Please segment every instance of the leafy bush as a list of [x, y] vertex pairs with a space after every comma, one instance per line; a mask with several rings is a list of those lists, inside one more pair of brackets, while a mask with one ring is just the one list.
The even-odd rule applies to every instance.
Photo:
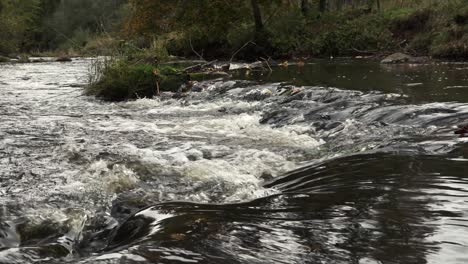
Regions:
[[9, 58], [1, 56], [0, 57], [0, 63], [9, 62], [10, 61]]
[[109, 36], [94, 36], [88, 40], [86, 44], [82, 50], [82, 53], [89, 55], [113, 55], [119, 48], [119, 46], [120, 42], [114, 38]]
[[425, 32], [417, 33], [410, 41], [407, 48], [405, 49], [411, 53], [419, 55], [425, 55], [429, 54], [432, 43], [434, 38], [433, 33], [429, 31], [430, 32]]
[[303, 53], [304, 51], [303, 44], [305, 41], [304, 35], [306, 27], [306, 19], [298, 12], [291, 12], [284, 14], [271, 22], [268, 26], [269, 31], [271, 36], [269, 40], [276, 53], [275, 55], [284, 56], [291, 55], [292, 52]]
[[168, 66], [155, 66], [151, 64], [132, 62], [126, 59], [110, 59], [112, 60], [94, 62], [90, 75], [89, 84], [84, 92], [88, 95], [93, 95], [104, 100], [113, 101], [120, 101], [129, 99], [146, 98], [151, 98], [157, 94], [157, 88], [159, 85], [160, 91], [177, 91], [181, 85], [188, 80], [188, 76], [181, 73], [178, 69]]
[[308, 25], [308, 31], [305, 37], [306, 50], [311, 54], [316, 55], [342, 55], [353, 54], [357, 51], [376, 51], [389, 49], [393, 48], [392, 35], [388, 28], [386, 19], [376, 14], [372, 14], [362, 15], [355, 17], [345, 13], [338, 13], [336, 14], [327, 14], [314, 21]]
[[116, 61], [96, 62], [93, 79], [86, 90], [86, 94], [90, 95], [94, 95], [105, 100], [118, 101], [135, 98], [146, 97], [151, 97], [155, 95], [156, 83], [156, 78], [153, 72], [153, 66], [145, 64], [139, 64], [135, 65], [126, 63], [124, 60], [114, 60]]

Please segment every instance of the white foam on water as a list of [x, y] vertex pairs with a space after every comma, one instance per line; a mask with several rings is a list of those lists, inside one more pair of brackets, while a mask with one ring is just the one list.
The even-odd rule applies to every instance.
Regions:
[[124, 259], [129, 260], [133, 262], [138, 262], [147, 263], [147, 259], [141, 256], [133, 254], [120, 252], [122, 253], [111, 253], [102, 255], [93, 259], [96, 261], [111, 260], [119, 260], [119, 262]]

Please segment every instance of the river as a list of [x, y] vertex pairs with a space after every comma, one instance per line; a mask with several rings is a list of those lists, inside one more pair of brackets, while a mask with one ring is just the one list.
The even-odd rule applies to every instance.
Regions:
[[0, 263], [346, 263], [360, 264], [387, 263], [468, 263], [468, 139], [453, 134], [454, 126], [468, 121], [468, 65], [459, 63], [387, 66], [372, 62], [351, 60], [319, 61], [300, 67], [275, 68], [273, 72], [249, 70], [237, 71], [230, 80], [203, 81], [195, 85], [203, 92], [194, 92], [181, 99], [166, 98], [146, 99], [116, 103], [103, 102], [83, 95], [83, 87], [87, 82], [92, 59], [77, 59], [70, 63], [0, 64], [0, 257]]

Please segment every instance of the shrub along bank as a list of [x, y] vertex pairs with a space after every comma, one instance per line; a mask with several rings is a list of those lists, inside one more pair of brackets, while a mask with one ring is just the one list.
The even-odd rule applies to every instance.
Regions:
[[120, 101], [129, 99], [146, 98], [150, 98], [161, 92], [166, 91], [176, 92], [181, 86], [189, 80], [190, 76], [182, 71], [180, 68], [164, 65], [136, 62], [122, 58], [103, 61], [95, 61], [94, 70], [90, 77], [90, 81], [85, 91], [86, 95], [93, 95], [104, 100], [115, 101]]
[[[233, 54], [235, 59], [257, 60], [261, 57], [286, 58], [297, 56], [339, 56], [377, 54], [401, 51], [416, 55], [427, 55], [439, 58], [460, 59], [467, 59], [468, 21], [468, 6], [466, 0], [442, 1], [419, 1], [406, 1], [400, 5], [382, 6], [379, 10], [374, 6], [343, 7], [339, 10], [320, 11], [312, 9], [305, 13], [299, 8], [288, 7], [282, 8], [272, 6], [262, 5], [264, 13], [264, 24], [260, 35], [247, 9], [238, 15], [236, 10], [232, 10], [236, 17], [231, 19], [221, 14], [229, 12], [215, 5], [207, 8], [218, 8], [217, 12], [212, 12], [210, 19], [217, 23], [205, 24], [208, 18], [200, 19], [187, 15], [187, 11], [178, 21], [163, 21], [170, 25], [166, 31], [151, 32], [152, 27], [141, 29], [137, 27], [134, 31], [138, 37], [133, 36], [130, 40], [137, 41], [142, 47], [150, 47], [152, 42], [163, 43], [167, 53], [185, 57], [197, 57], [202, 56], [206, 59], [232, 58]], [[146, 21], [137, 21], [139, 26]], [[190, 23], [183, 22], [190, 17]], [[175, 17], [179, 14], [174, 10]], [[393, 1], [380, 1], [384, 3]]]

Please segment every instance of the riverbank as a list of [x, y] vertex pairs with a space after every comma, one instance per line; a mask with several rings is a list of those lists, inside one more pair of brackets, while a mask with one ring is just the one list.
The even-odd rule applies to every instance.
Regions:
[[[364, 7], [356, 8], [346, 8], [340, 11], [332, 11], [320, 13], [311, 11], [305, 15], [296, 10], [275, 15], [273, 19], [267, 21], [261, 34], [253, 34], [253, 27], [244, 27], [234, 24], [224, 34], [210, 35], [211, 30], [202, 28], [198, 25], [175, 32], [160, 35], [147, 44], [151, 46], [153, 42], [164, 46], [165, 53], [186, 57], [202, 57], [208, 60], [216, 59], [259, 60], [263, 58], [283, 59], [340, 56], [374, 56], [378, 57], [397, 52], [403, 52], [415, 56], [427, 56], [435, 58], [455, 60], [468, 60], [468, 49], [466, 44], [468, 39], [468, 9], [465, 3], [457, 1], [435, 3], [427, 1], [420, 5], [395, 6], [386, 8], [376, 9]], [[198, 30], [198, 35], [193, 34], [190, 30]]]

